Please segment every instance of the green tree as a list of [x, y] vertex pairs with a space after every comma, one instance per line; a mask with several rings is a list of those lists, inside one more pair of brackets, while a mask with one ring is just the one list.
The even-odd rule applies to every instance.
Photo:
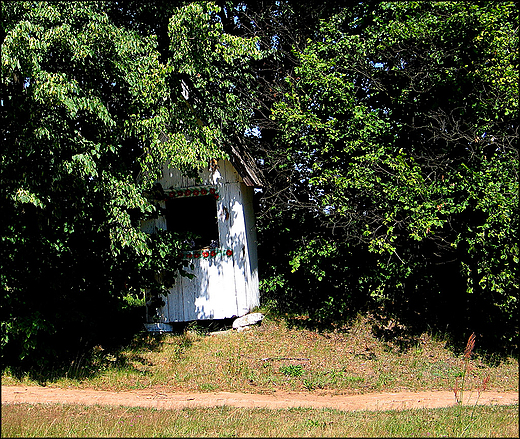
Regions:
[[[335, 231], [319, 233], [328, 240], [316, 249], [304, 242], [293, 245], [292, 253], [308, 255], [301, 274], [306, 277], [316, 264], [325, 265], [324, 258], [337, 267], [337, 252], [326, 253], [327, 246], [339, 246], [348, 240], [361, 254], [367, 249], [378, 258], [367, 258], [370, 274], [359, 281], [361, 297], [371, 296], [387, 317], [396, 316], [408, 323], [427, 322], [443, 331], [447, 327], [479, 332], [488, 343], [518, 344], [516, 319], [518, 282], [517, 278], [518, 252], [518, 151], [514, 144], [518, 138], [518, 9], [513, 2], [448, 3], [440, 2], [382, 2], [375, 5], [370, 18], [353, 15], [347, 8], [323, 24], [320, 35], [298, 54], [299, 64], [293, 76], [287, 76], [283, 95], [272, 109], [280, 131], [270, 158], [287, 177], [275, 191], [287, 195], [283, 203], [294, 211], [313, 215], [321, 225]], [[322, 296], [322, 304], [333, 303], [330, 312], [343, 300], [341, 290], [330, 297], [318, 289], [312, 294]], [[299, 270], [298, 259], [285, 252], [285, 269]], [[348, 271], [346, 266], [332, 274], [339, 282]], [[497, 321], [504, 325], [500, 334], [496, 330]]]
[[[161, 19], [169, 24], [170, 43], [165, 47], [164, 25], [155, 27], [145, 20], [140, 27], [134, 20], [144, 11], [134, 3], [90, 2], [13, 2], [2, 5], [2, 74], [1, 229], [2, 245], [0, 267], [3, 294], [1, 327], [3, 364], [33, 365], [74, 355], [98, 342], [117, 337], [119, 330], [140, 323], [135, 314], [131, 319], [122, 312], [146, 289], [158, 293], [165, 290], [184, 266], [177, 256], [182, 239], [170, 231], [149, 236], [140, 230], [140, 221], [158, 214], [152, 186], [165, 162], [180, 166], [188, 173], [206, 164], [209, 157], [225, 156], [223, 126], [245, 123], [244, 107], [235, 104], [229, 114], [224, 111], [234, 101], [232, 80], [252, 57], [260, 55], [253, 41], [226, 37], [215, 17], [219, 9], [210, 3], [164, 8], [173, 15]], [[193, 90], [188, 101], [182, 91], [182, 78]], [[216, 87], [209, 98], [205, 87]], [[161, 30], [159, 46], [154, 31]], [[197, 93], [207, 99], [194, 101]], [[159, 51], [172, 54], [167, 60]]]
[[[299, 54], [319, 36], [320, 20], [329, 19], [348, 5], [352, 16], [364, 17], [356, 24], [361, 30], [367, 23], [366, 17], [370, 17], [375, 2], [365, 2], [353, 5], [346, 2], [294, 2], [273, 0], [258, 2], [243, 2], [225, 1], [219, 15], [226, 33], [244, 37], [256, 37], [263, 52], [263, 57], [250, 64], [255, 81], [242, 95], [254, 90], [251, 97], [253, 112], [251, 123], [254, 134], [235, 136], [236, 146], [248, 151], [256, 158], [261, 160], [265, 184], [259, 199], [258, 213], [260, 269], [262, 280], [262, 296], [264, 303], [275, 301], [278, 311], [299, 312], [311, 309], [319, 317], [330, 312], [331, 306], [322, 307], [325, 298], [326, 303], [330, 303], [331, 296], [341, 293], [344, 300], [348, 290], [349, 301], [335, 302], [334, 318], [340, 318], [346, 308], [360, 309], [366, 301], [356, 290], [356, 285], [364, 275], [351, 264], [344, 272], [345, 264], [344, 255], [350, 254], [349, 244], [338, 240], [333, 247], [327, 247], [328, 258], [309, 258], [310, 252], [301, 246], [311, 243], [313, 249], [318, 249], [320, 243], [327, 241], [330, 230], [324, 231], [316, 214], [318, 208], [305, 179], [299, 174], [305, 170], [302, 166], [295, 167], [290, 152], [285, 144], [276, 140], [281, 126], [272, 114], [273, 104], [279, 101], [291, 86], [285, 79], [296, 76], [295, 69], [299, 63]], [[299, 259], [297, 264], [288, 264], [292, 257]], [[336, 254], [337, 260], [331, 265], [331, 256]]]

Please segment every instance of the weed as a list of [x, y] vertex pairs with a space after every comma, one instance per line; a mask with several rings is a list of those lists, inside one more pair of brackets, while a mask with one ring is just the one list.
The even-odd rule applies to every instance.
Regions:
[[208, 333], [208, 329], [198, 321], [191, 321], [186, 327], [184, 332], [187, 333], [193, 333], [197, 335], [202, 336]]
[[279, 369], [280, 372], [287, 376], [294, 377], [298, 377], [303, 375], [304, 370], [303, 366], [299, 365], [287, 365], [285, 366], [281, 366]]
[[[460, 405], [464, 404], [464, 395], [466, 379], [467, 375], [470, 370], [470, 362], [475, 346], [476, 337], [473, 332], [468, 339], [463, 356], [463, 364], [460, 373], [456, 373], [455, 385], [453, 386], [453, 390], [457, 404]], [[460, 432], [459, 436], [463, 436], [473, 424], [475, 411], [482, 392], [486, 390], [490, 377], [489, 373], [482, 381], [477, 388], [477, 396], [467, 420], [465, 420], [463, 416], [458, 416], [458, 424], [460, 427]], [[461, 384], [459, 388], [458, 384], [458, 378], [461, 377]]]
[[304, 379], [303, 382], [304, 387], [309, 391], [313, 391], [315, 388], [316, 387], [314, 382], [313, 381], [308, 379]]
[[474, 333], [472, 333], [469, 338], [467, 342], [463, 357], [463, 367], [461, 371], [462, 382], [460, 389], [460, 394], [458, 397], [457, 392], [458, 388], [457, 383], [457, 379], [454, 388], [455, 398], [458, 404], [463, 402], [463, 397], [465, 380], [468, 370], [470, 362], [471, 356], [473, 352], [475, 345], [475, 341], [476, 337]]
[[326, 428], [328, 424], [332, 424], [332, 422], [329, 422], [329, 423], [325, 421], [316, 419], [309, 419], [308, 421], [307, 419], [306, 425], [311, 428], [322, 428], [322, 429]]
[[343, 379], [346, 383], [350, 383], [354, 384], [357, 383], [361, 383], [365, 381], [365, 378], [358, 376], [347, 376], [349, 375], [345, 376], [344, 375]]
[[216, 386], [210, 383], [203, 383], [198, 386], [198, 387], [201, 392], [207, 392], [214, 391], [216, 390]]
[[394, 382], [395, 378], [390, 375], [386, 373], [380, 373], [377, 379], [376, 387], [381, 390], [385, 389], [390, 386]]

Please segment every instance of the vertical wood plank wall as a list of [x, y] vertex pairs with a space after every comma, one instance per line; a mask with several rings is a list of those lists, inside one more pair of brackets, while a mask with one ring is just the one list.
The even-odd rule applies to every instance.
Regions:
[[[237, 172], [228, 160], [219, 160], [218, 167], [212, 171], [204, 170], [201, 174], [203, 183], [196, 184], [195, 180], [185, 177], [177, 170], [165, 167], [160, 182], [163, 188], [186, 188], [212, 184], [220, 195], [216, 203], [219, 237], [219, 248], [223, 250], [232, 249], [232, 257], [222, 253], [210, 258], [191, 259], [195, 268], [186, 270], [196, 275], [192, 280], [179, 275], [174, 286], [170, 290], [167, 297], [163, 298], [165, 305], [156, 311], [160, 322], [177, 322], [197, 320], [229, 318], [246, 314], [259, 304], [259, 287], [256, 231], [254, 218], [253, 201], [254, 189], [245, 185]], [[143, 229], [151, 234], [158, 229], [167, 229], [165, 216], [143, 223]], [[166, 208], [163, 201], [161, 207]]]

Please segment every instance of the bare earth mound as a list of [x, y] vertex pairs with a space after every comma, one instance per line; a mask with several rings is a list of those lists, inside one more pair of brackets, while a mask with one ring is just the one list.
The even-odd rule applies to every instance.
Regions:
[[[344, 411], [365, 410], [394, 410], [418, 408], [435, 408], [452, 406], [456, 404], [453, 392], [447, 391], [384, 393], [374, 393], [362, 395], [322, 395], [310, 393], [288, 392], [276, 392], [271, 395], [222, 392], [208, 393], [170, 393], [157, 390], [141, 390], [118, 392], [91, 390], [25, 386], [1, 386], [1, 403], [69, 403], [89, 405], [101, 405], [143, 407], [149, 407], [159, 409], [176, 409], [188, 407], [198, 407], [229, 406], [247, 408], [257, 408], [280, 409], [292, 407], [321, 408], [330, 408]], [[467, 391], [464, 395], [464, 404], [474, 404], [478, 401], [478, 405], [504, 405], [518, 403], [518, 392], [501, 392], [485, 391], [480, 394]]]

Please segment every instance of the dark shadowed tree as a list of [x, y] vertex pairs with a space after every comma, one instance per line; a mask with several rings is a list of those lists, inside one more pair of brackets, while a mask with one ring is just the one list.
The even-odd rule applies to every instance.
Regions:
[[[233, 80], [252, 58], [260, 56], [253, 40], [227, 36], [216, 19], [218, 8], [211, 4], [166, 5], [150, 3], [151, 11], [136, 3], [90, 2], [15, 2], [2, 4], [2, 82], [1, 219], [2, 345], [3, 365], [21, 364], [27, 366], [58, 361], [87, 351], [92, 345], [118, 337], [118, 331], [141, 324], [140, 316], [125, 316], [124, 310], [142, 299], [144, 289], [156, 294], [165, 291], [183, 265], [178, 256], [182, 238], [169, 231], [149, 236], [140, 230], [140, 221], [158, 213], [152, 188], [163, 163], [181, 167], [187, 173], [206, 165], [210, 157], [225, 157], [225, 127], [242, 125], [248, 116], [233, 91]], [[182, 93], [183, 77], [193, 90], [189, 102]], [[152, 21], [152, 12], [169, 15], [158, 25]]]

